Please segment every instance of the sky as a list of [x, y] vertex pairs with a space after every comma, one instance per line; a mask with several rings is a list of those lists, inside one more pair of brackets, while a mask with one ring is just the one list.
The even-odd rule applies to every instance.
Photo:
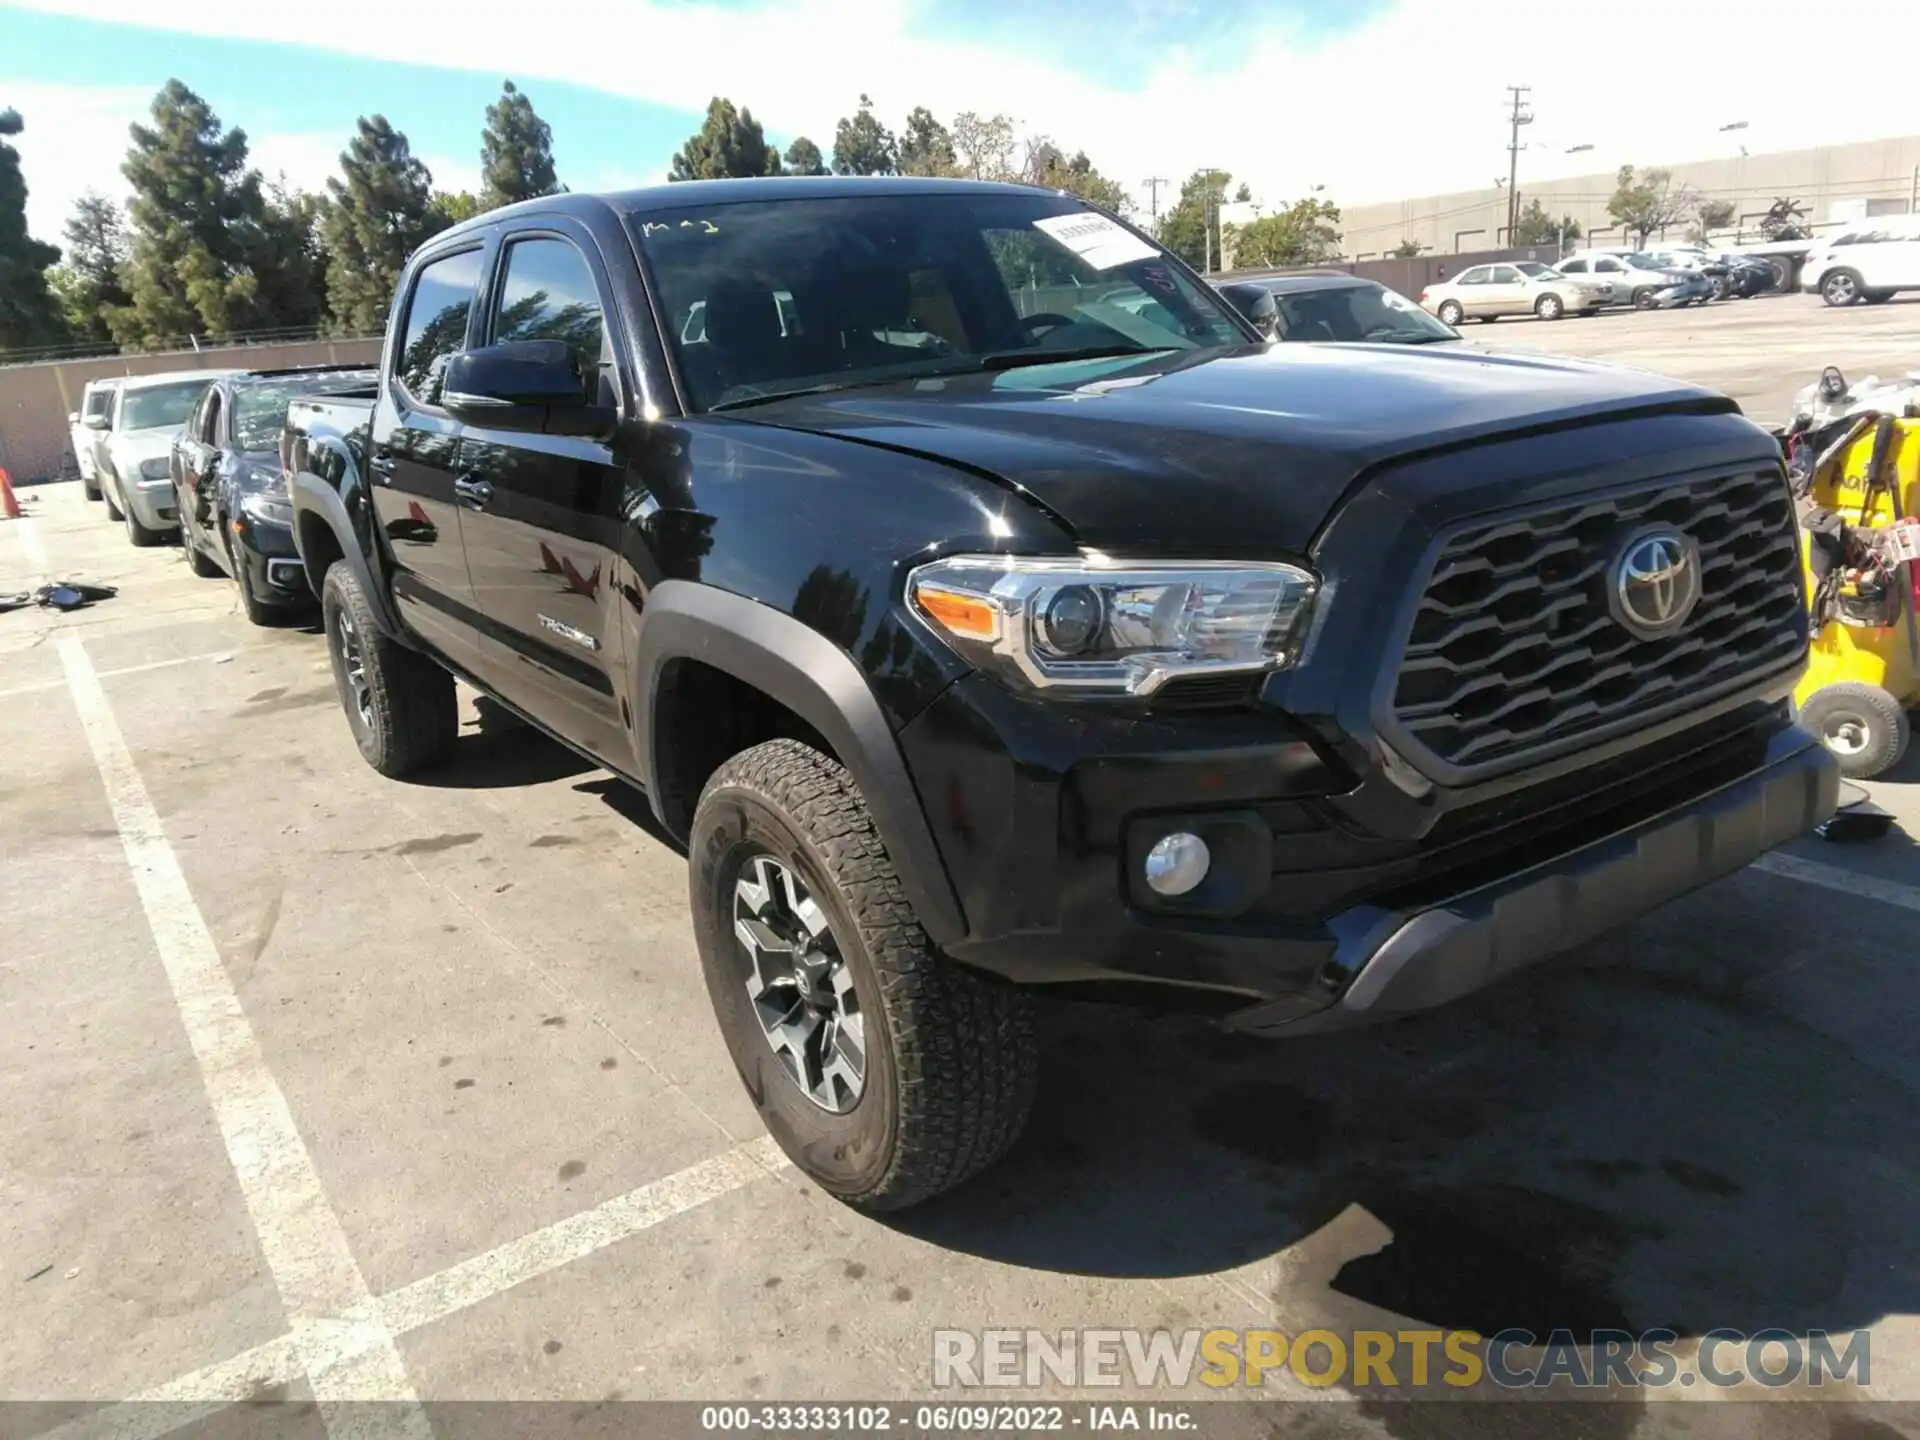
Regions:
[[[442, 189], [477, 188], [482, 111], [511, 77], [552, 127], [558, 176], [575, 191], [656, 183], [714, 94], [749, 108], [781, 146], [804, 133], [830, 153], [834, 125], [866, 93], [893, 129], [918, 104], [945, 120], [964, 110], [1011, 115], [1022, 130], [1086, 152], [1147, 211], [1155, 175], [1163, 209], [1183, 177], [1205, 166], [1229, 170], [1267, 204], [1285, 204], [1315, 188], [1339, 205], [1483, 188], [1506, 171], [1508, 84], [1531, 86], [1520, 182], [1681, 161], [1920, 132], [1920, 91], [1892, 81], [1824, 92], [1793, 59], [1778, 24], [1730, 22], [1722, 9], [1616, 0], [1572, 24], [1531, 0], [579, 0], [539, 5], [493, 0], [258, 0], [238, 5], [186, 0], [0, 0], [0, 107], [20, 110], [30, 229], [52, 241], [83, 190], [122, 196], [127, 132], [168, 77], [179, 77], [249, 137], [253, 164], [302, 188], [320, 189], [362, 114], [381, 113], [406, 134]], [[1897, 35], [1911, 29], [1913, 0], [1849, 0], [1850, 33]]]

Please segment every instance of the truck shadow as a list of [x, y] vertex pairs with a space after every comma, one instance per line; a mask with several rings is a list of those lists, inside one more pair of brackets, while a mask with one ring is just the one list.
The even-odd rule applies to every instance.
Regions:
[[[1920, 1303], [1920, 1245], [1908, 1209], [1920, 1177], [1919, 1063], [1910, 1039], [1920, 1014], [1920, 976], [1898, 958], [1911, 947], [1880, 942], [1902, 915], [1890, 909], [1837, 925], [1832, 894], [1748, 873], [1667, 908], [1610, 940], [1449, 1010], [1373, 1030], [1282, 1043], [1236, 1038], [1204, 1023], [1063, 1003], [1049, 1006], [1041, 1097], [1030, 1131], [1007, 1161], [974, 1183], [895, 1222], [930, 1242], [1019, 1265], [1093, 1275], [1170, 1277], [1247, 1267], [1290, 1246], [1287, 1290], [1311, 1283], [1429, 1325], [1480, 1331], [1671, 1327], [1687, 1336], [1715, 1327], [1850, 1330]], [[1356, 1207], [1377, 1223], [1327, 1228]], [[1274, 1283], [1255, 1269], [1241, 1287]]]

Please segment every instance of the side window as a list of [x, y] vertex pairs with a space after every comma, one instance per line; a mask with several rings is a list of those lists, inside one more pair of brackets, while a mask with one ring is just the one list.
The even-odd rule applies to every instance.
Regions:
[[1522, 279], [1520, 272], [1512, 266], [1499, 266], [1494, 268], [1492, 274], [1493, 282], [1500, 284], [1513, 284], [1520, 283]]
[[112, 388], [102, 388], [91, 391], [86, 397], [83, 412], [83, 416], [102, 416], [108, 413], [113, 394]]
[[1560, 268], [1563, 274], [1585, 274], [1588, 270], [1588, 262], [1583, 259], [1576, 259], [1565, 262]]
[[536, 340], [561, 340], [573, 352], [590, 405], [601, 399], [605, 324], [592, 272], [584, 256], [569, 242], [549, 237], [515, 241], [507, 248], [503, 283], [500, 287], [492, 337], [494, 343]]
[[1456, 283], [1462, 285], [1477, 285], [1486, 283], [1489, 272], [1487, 267], [1472, 267], [1458, 276]]
[[1597, 273], [1622, 273], [1624, 268], [1619, 262], [1610, 258], [1601, 258], [1595, 262], [1594, 268]]
[[420, 403], [438, 405], [447, 358], [465, 345], [469, 313], [478, 287], [482, 251], [475, 249], [437, 259], [418, 271], [409, 301], [406, 323], [396, 368], [398, 379], [409, 394]]

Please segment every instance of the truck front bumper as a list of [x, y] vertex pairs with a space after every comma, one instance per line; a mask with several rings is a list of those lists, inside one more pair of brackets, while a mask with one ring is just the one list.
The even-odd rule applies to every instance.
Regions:
[[1329, 1004], [1304, 1014], [1296, 999], [1248, 1008], [1229, 1017], [1232, 1028], [1263, 1033], [1310, 1033], [1361, 1024], [1444, 1005], [1535, 961], [1566, 951], [1686, 893], [1728, 875], [1825, 820], [1836, 808], [1839, 771], [1830, 752], [1797, 729], [1775, 737], [1766, 768], [1665, 814], [1510, 878], [1415, 912], [1348, 911], [1331, 922], [1341, 941], [1323, 976]]

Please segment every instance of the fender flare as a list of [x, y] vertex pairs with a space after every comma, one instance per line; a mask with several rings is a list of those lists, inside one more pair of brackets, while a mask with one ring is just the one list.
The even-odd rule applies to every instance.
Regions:
[[842, 649], [803, 622], [754, 600], [696, 582], [667, 579], [651, 588], [642, 614], [634, 670], [639, 688], [638, 776], [663, 826], [657, 779], [660, 758], [652, 708], [665, 667], [674, 660], [693, 659], [734, 676], [790, 709], [825, 738], [862, 792], [876, 829], [925, 932], [937, 946], [950, 947], [966, 936], [964, 917], [897, 742], [863, 675]]
[[325, 572], [316, 574], [314, 563], [307, 555], [302, 538], [308, 514], [313, 514], [331, 533], [341, 553], [340, 560], [348, 566], [385, 634], [405, 645], [410, 643], [394, 612], [385, 589], [376, 583], [341, 494], [317, 475], [302, 470], [291, 478], [291, 490], [296, 519], [292, 536], [307, 573], [308, 582], [317, 598], [321, 593]]

